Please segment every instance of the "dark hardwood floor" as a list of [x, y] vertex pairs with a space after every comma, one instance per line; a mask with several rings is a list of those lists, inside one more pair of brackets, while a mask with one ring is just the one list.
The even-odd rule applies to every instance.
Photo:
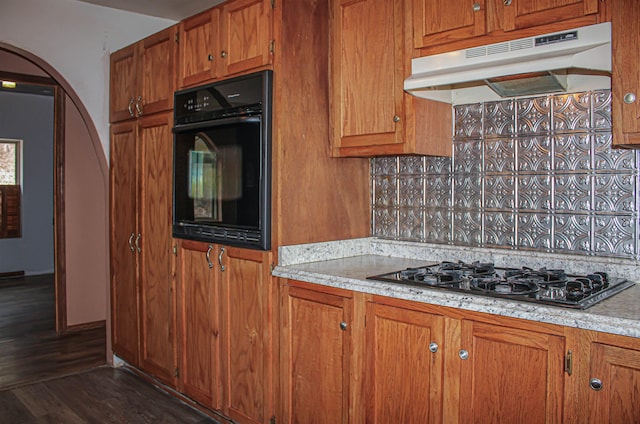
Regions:
[[97, 423], [139, 424], [152, 423], [183, 424], [219, 424], [217, 422], [123, 368], [113, 368], [106, 365], [105, 350], [106, 341], [104, 328], [57, 336], [55, 331], [53, 275], [0, 280], [0, 424], [25, 424], [48, 423], [58, 424]]

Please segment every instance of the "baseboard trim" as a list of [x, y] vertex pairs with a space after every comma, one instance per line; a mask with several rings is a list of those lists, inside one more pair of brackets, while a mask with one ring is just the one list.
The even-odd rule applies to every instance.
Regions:
[[23, 277], [25, 276], [25, 272], [23, 271], [16, 271], [12, 272], [6, 272], [0, 273], [0, 279], [7, 279], [14, 278]]
[[106, 320], [102, 320], [98, 321], [90, 322], [67, 326], [65, 333], [78, 332], [95, 329], [106, 328]]

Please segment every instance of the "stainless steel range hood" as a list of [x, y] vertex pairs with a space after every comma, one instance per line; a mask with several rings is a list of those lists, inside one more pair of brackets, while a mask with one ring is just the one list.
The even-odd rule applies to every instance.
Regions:
[[412, 59], [412, 75], [404, 81], [404, 89], [412, 95], [448, 103], [459, 104], [498, 100], [505, 98], [556, 92], [571, 92], [610, 88], [611, 58], [611, 26], [608, 22], [570, 30], [418, 58]]

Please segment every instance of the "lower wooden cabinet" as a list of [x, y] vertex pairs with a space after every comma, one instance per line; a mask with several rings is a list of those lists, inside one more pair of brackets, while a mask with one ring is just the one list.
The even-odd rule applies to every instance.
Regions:
[[588, 377], [584, 378], [582, 386], [588, 393], [588, 422], [595, 423], [640, 423], [640, 359], [640, 339], [603, 334], [599, 334], [596, 341], [591, 343], [590, 354], [590, 367]]
[[178, 282], [179, 301], [178, 310], [180, 334], [179, 352], [180, 360], [178, 389], [185, 395], [209, 409], [216, 411], [238, 423], [268, 423], [275, 414], [273, 325], [273, 311], [277, 288], [271, 281], [270, 273], [271, 253], [177, 239], [176, 274]]

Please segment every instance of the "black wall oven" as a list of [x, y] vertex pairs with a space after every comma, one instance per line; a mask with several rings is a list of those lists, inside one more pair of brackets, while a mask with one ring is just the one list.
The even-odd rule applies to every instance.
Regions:
[[271, 249], [271, 137], [272, 71], [263, 71], [258, 73], [229, 79], [198, 87], [175, 92], [174, 102], [173, 227], [173, 237], [265, 250]]

